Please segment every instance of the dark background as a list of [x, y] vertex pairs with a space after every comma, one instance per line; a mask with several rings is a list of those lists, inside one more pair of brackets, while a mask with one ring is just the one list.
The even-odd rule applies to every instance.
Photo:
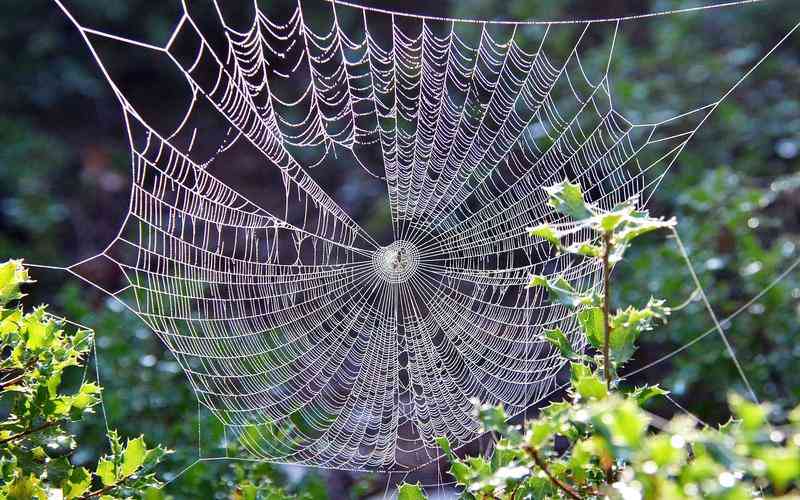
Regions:
[[[128, 205], [129, 157], [119, 106], [77, 33], [53, 2], [10, 0], [0, 15], [0, 258], [23, 257], [31, 263], [67, 266], [98, 253], [115, 237]], [[728, 318], [800, 258], [800, 162], [800, 34], [796, 33], [752, 74], [719, 107], [680, 156], [649, 205], [653, 214], [678, 217], [679, 231], [719, 318]], [[666, 110], [681, 112], [718, 99], [800, 19], [800, 4], [792, 0], [772, 0], [750, 5], [624, 22], [612, 70], [613, 94], [624, 115], [644, 118]], [[33, 269], [38, 285], [31, 290], [30, 303], [48, 302], [52, 311], [96, 329], [105, 405], [110, 424], [128, 436], [140, 434], [178, 450], [162, 471], [167, 480], [196, 458], [198, 451], [198, 406], [175, 362], [143, 324], [95, 289], [63, 271]], [[795, 270], [723, 326], [759, 398], [795, 405], [800, 394], [799, 331], [800, 277]], [[710, 423], [727, 419], [724, 402], [728, 392], [745, 390], [718, 334], [712, 333], [684, 351], [632, 378], [630, 383], [658, 382], [671, 391], [675, 401]], [[580, 19], [613, 17], [713, 3], [696, 1], [501, 1], [475, 0], [451, 2], [359, 0], [361, 4], [413, 13], [488, 19]], [[673, 241], [656, 234], [632, 251], [616, 272], [615, 302], [641, 304], [653, 293], [676, 305], [690, 297], [695, 287]], [[173, 2], [79, 0], [69, 5], [97, 20], [103, 30], [153, 40], [166, 39], [179, 11]], [[700, 301], [694, 301], [673, 316], [669, 325], [647, 335], [632, 370], [688, 343], [714, 326]], [[388, 223], [380, 196], [359, 198], [361, 176], [352, 174], [352, 165], [342, 165], [324, 178], [324, 184], [365, 226], [380, 227]], [[146, 57], [113, 61], [126, 84], [139, 92], [144, 107], [166, 117], [180, 116], [181, 104], [164, 97]], [[338, 473], [311, 473], [292, 469], [289, 482], [302, 482], [323, 497], [324, 486], [357, 496], [372, 488], [372, 478]], [[225, 481], [235, 482], [235, 472], [224, 464], [203, 463], [182, 476], [166, 490], [180, 498]], [[74, 460], [92, 462], [104, 447], [99, 418], [76, 427], [82, 445]], [[258, 183], [258, 158], [240, 158], [230, 182], [268, 195], [282, 186]], [[212, 421], [201, 412], [201, 443], [212, 448], [221, 438]], [[100, 263], [80, 271], [98, 282], [114, 284], [117, 274]], [[665, 415], [679, 411], [667, 402], [654, 410]]]

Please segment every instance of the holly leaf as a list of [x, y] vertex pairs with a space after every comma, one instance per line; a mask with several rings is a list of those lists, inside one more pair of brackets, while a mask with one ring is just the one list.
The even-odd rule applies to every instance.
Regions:
[[651, 298], [645, 308], [641, 309], [630, 307], [615, 313], [610, 320], [611, 329], [610, 336], [610, 352], [616, 363], [624, 363], [632, 357], [635, 351], [635, 343], [642, 332], [652, 330], [655, 319], [665, 322], [670, 310], [663, 306], [664, 301]]
[[443, 436], [438, 436], [440, 437], [436, 437], [435, 441], [442, 450], [447, 457], [452, 461], [457, 459], [454, 454], [451, 446], [447, 437]]
[[92, 480], [91, 475], [87, 469], [82, 467], [80, 467], [72, 470], [67, 480], [62, 485], [63, 494], [65, 499], [81, 498], [90, 489]]
[[526, 438], [528, 445], [534, 448], [538, 448], [550, 440], [555, 435], [555, 428], [549, 420], [545, 419], [538, 419], [530, 425]]
[[464, 463], [460, 461], [453, 461], [449, 473], [451, 474], [458, 484], [465, 485], [470, 481], [472, 474], [470, 467]]
[[114, 463], [102, 457], [98, 462], [95, 474], [100, 478], [103, 486], [111, 486], [115, 484], [117, 479], [115, 471], [115, 467]]
[[508, 430], [507, 417], [502, 406], [498, 406], [486, 404], [478, 407], [478, 418], [485, 430], [497, 432], [504, 435]]
[[0, 307], [4, 306], [14, 300], [20, 299], [25, 296], [20, 290], [21, 285], [33, 282], [29, 278], [28, 271], [23, 265], [23, 260], [8, 260], [0, 265]]
[[398, 500], [426, 500], [423, 490], [419, 483], [413, 484], [404, 483], [399, 487], [397, 496]]
[[734, 414], [741, 423], [743, 429], [749, 431], [756, 431], [763, 427], [767, 422], [767, 418], [769, 414], [769, 406], [751, 402], [736, 394], [729, 395], [729, 404]]
[[677, 223], [674, 217], [667, 220], [660, 218], [652, 218], [647, 211], [634, 211], [624, 218], [623, 223], [617, 226], [614, 231], [611, 242], [615, 246], [625, 246], [629, 245], [631, 241], [640, 236], [659, 229], [675, 227]]
[[123, 453], [123, 458], [121, 468], [121, 475], [124, 477], [129, 476], [135, 472], [141, 467], [145, 460], [147, 450], [145, 445], [143, 436], [138, 437], [128, 441], [127, 445]]
[[604, 345], [604, 336], [605, 329], [604, 316], [602, 310], [598, 307], [591, 307], [580, 311], [577, 316], [580, 324], [587, 338], [592, 346], [599, 349]]
[[563, 249], [567, 253], [584, 256], [586, 257], [597, 258], [602, 255], [602, 249], [600, 246], [591, 244], [586, 242], [576, 242]]
[[785, 491], [785, 488], [794, 480], [800, 479], [800, 451], [796, 448], [790, 448], [770, 447], [762, 450], [760, 454], [760, 459], [765, 465], [767, 475], [776, 486], [778, 491]]
[[566, 178], [564, 181], [544, 189], [549, 196], [548, 204], [558, 212], [571, 217], [576, 220], [581, 220], [589, 218], [593, 215], [584, 199], [583, 193], [580, 184], [572, 183]]
[[646, 385], [636, 388], [627, 395], [631, 398], [636, 399], [639, 405], [642, 405], [654, 397], [669, 395], [669, 391], [663, 389], [657, 385]]
[[7, 490], [9, 500], [18, 500], [38, 498], [46, 498], [48, 497], [44, 489], [42, 488], [40, 479], [32, 474], [30, 475], [19, 475], [9, 484]]
[[539, 275], [532, 275], [527, 287], [533, 287], [540, 286], [546, 288], [552, 300], [569, 307], [575, 308], [581, 305], [588, 305], [593, 303], [596, 299], [590, 294], [584, 294], [576, 291], [568, 281], [561, 276], [548, 280], [545, 276]]
[[559, 349], [562, 356], [568, 359], [574, 359], [580, 357], [573, 349], [567, 337], [559, 327], [555, 329], [549, 329], [544, 331], [544, 336], [546, 340]]
[[527, 228], [528, 235], [531, 237], [538, 237], [547, 241], [557, 248], [561, 248], [560, 237], [561, 239], [561, 233], [553, 227], [547, 224], [542, 224], [537, 226]]
[[596, 375], [590, 375], [588, 376], [582, 376], [576, 379], [573, 383], [574, 390], [584, 399], [604, 399], [608, 394], [608, 390], [606, 384]]

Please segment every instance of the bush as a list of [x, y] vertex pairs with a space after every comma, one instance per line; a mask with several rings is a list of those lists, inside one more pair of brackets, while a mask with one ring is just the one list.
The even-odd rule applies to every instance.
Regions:
[[0, 266], [0, 407], [5, 415], [0, 423], [0, 497], [9, 499], [50, 498], [74, 499], [96, 497], [141, 497], [160, 484], [151, 470], [169, 451], [159, 446], [148, 448], [142, 436], [127, 440], [124, 444], [115, 431], [108, 433], [110, 452], [98, 460], [94, 470], [72, 465], [70, 458], [78, 446], [75, 437], [65, 428], [68, 423], [80, 420], [100, 403], [101, 388], [92, 382], [82, 381], [75, 392], [64, 392], [62, 382], [70, 370], [82, 368], [91, 349], [93, 339], [90, 330], [67, 328], [64, 322], [48, 314], [44, 306], [25, 313], [20, 301], [24, 296], [19, 287], [31, 281], [21, 261], [8, 261]]
[[[484, 430], [499, 436], [491, 459], [480, 457], [458, 458], [444, 437], [437, 441], [452, 463], [450, 473], [463, 490], [464, 499], [576, 498], [599, 497], [632, 499], [691, 498], [741, 499], [800, 494], [800, 407], [787, 413], [771, 405], [754, 403], [734, 394], [729, 396], [729, 407], [735, 419], [717, 429], [706, 426], [691, 416], [678, 416], [668, 422], [644, 409], [648, 401], [668, 394], [658, 386], [627, 387], [618, 375], [619, 368], [633, 357], [638, 337], [666, 320], [670, 312], [662, 300], [651, 298], [643, 308], [629, 307], [612, 312], [610, 303], [611, 271], [636, 237], [657, 229], [673, 229], [676, 221], [650, 218], [646, 212], [636, 210], [635, 199], [607, 211], [586, 202], [579, 186], [566, 181], [547, 189], [550, 206], [574, 222], [566, 224], [545, 224], [529, 229], [530, 235], [547, 240], [559, 251], [594, 260], [602, 271], [602, 289], [579, 292], [563, 277], [532, 276], [530, 286], [546, 287], [552, 299], [576, 310], [581, 331], [594, 354], [588, 355], [574, 350], [566, 334], [559, 329], [544, 331], [544, 336], [570, 363], [569, 400], [550, 404], [525, 427], [509, 424], [502, 407], [480, 406], [476, 409]], [[404, 485], [401, 491], [408, 498], [425, 498], [419, 486]], [[593, 237], [586, 241], [574, 241], [580, 229], [588, 229]]]

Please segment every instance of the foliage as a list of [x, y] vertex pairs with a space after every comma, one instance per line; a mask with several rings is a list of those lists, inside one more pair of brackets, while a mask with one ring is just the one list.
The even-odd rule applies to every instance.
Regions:
[[94, 470], [74, 465], [69, 458], [79, 445], [65, 425], [80, 420], [100, 402], [101, 389], [97, 384], [83, 380], [75, 392], [65, 392], [62, 387], [69, 370], [84, 365], [93, 340], [90, 331], [81, 329], [71, 332], [65, 331], [63, 323], [47, 314], [43, 306], [26, 313], [19, 302], [24, 296], [19, 287], [31, 282], [22, 262], [11, 260], [0, 265], [0, 389], [0, 403], [7, 414], [0, 424], [0, 496], [10, 499], [116, 497], [142, 496], [147, 490], [160, 484], [151, 470], [169, 452], [161, 447], [148, 448], [142, 436], [122, 442], [115, 430], [109, 432], [110, 451], [99, 459]]
[[[52, 3], [11, 0], [0, 20], [0, 205], [0, 256], [24, 255], [33, 262], [68, 265], [97, 252], [119, 228], [119, 210], [126, 193], [101, 180], [112, 173], [126, 179], [130, 163], [115, 96], [103, 82], [79, 35]], [[795, 86], [799, 38], [796, 34], [766, 60], [706, 122], [661, 183], [649, 205], [654, 212], [675, 214], [682, 221], [680, 232], [712, 304], [721, 319], [738, 310], [798, 258], [798, 191], [789, 183], [800, 165], [800, 103]], [[654, 112], [686, 110], [727, 90], [799, 18], [800, 2], [777, 1], [625, 24], [618, 38], [610, 88], [620, 111]], [[70, 318], [105, 333], [98, 340], [100, 373], [111, 375], [102, 379], [109, 420], [126, 436], [147, 429], [148, 439], [176, 448], [162, 468], [173, 475], [196, 459], [196, 401], [175, 362], [140, 321], [98, 292], [61, 272], [40, 272], [32, 303], [45, 301]], [[786, 406], [800, 397], [800, 371], [797, 366], [797, 298], [800, 294], [800, 274], [794, 271], [725, 326], [752, 385], [760, 395]], [[657, 380], [682, 404], [709, 422], [722, 421], [727, 415], [725, 389], [740, 382], [737, 372], [715, 335], [635, 379], [638, 384]], [[602, 17], [672, 8], [671, 2], [578, 2], [574, 0], [468, 0], [436, 3], [405, 0], [401, 9], [456, 17], [552, 19], [582, 17]], [[626, 253], [626, 272], [615, 276], [614, 295], [619, 303], [644, 304], [656, 290], [663, 297], [690, 297], [694, 288], [686, 274], [675, 271], [684, 265], [676, 249], [645, 237]], [[73, 3], [97, 18], [97, 26], [152, 41], [163, 39], [176, 15], [173, 3], [79, 1]], [[686, 343], [711, 326], [699, 302], [692, 302], [655, 335], [641, 335], [637, 357], [643, 363]], [[201, 462], [166, 488], [177, 497], [189, 497], [198, 491], [218, 491], [221, 499], [228, 493], [216, 483], [233, 472], [223, 462]], [[95, 415], [70, 425], [81, 445], [71, 459], [88, 467], [104, 452], [106, 443]], [[130, 85], [147, 87], [153, 76], [149, 58], [119, 60]], [[341, 176], [321, 178], [320, 182], [338, 192], [365, 191], [342, 155]], [[164, 100], [148, 103], [164, 117], [181, 119], [180, 104]], [[241, 161], [236, 165], [237, 178], [250, 179], [264, 168], [259, 162]], [[649, 404], [663, 413], [675, 410], [655, 397]], [[267, 199], [274, 187], [253, 182]], [[96, 151], [103, 151], [109, 158], [98, 166]], [[383, 227], [389, 217], [384, 213], [374, 226]], [[101, 275], [109, 271], [98, 265], [91, 270]], [[531, 41], [540, 34], [531, 29]]]
[[[675, 227], [674, 220], [655, 219], [636, 209], [635, 199], [606, 210], [585, 201], [579, 185], [566, 181], [547, 189], [550, 204], [557, 212], [574, 218], [574, 224], [548, 224], [529, 229], [529, 234], [549, 240], [559, 251], [594, 260], [602, 270], [603, 290], [576, 291], [565, 278], [532, 277], [530, 285], [548, 288], [552, 300], [576, 309], [581, 332], [596, 354], [587, 355], [574, 351], [567, 335], [558, 328], [544, 333], [547, 340], [570, 362], [569, 400], [549, 404], [536, 419], [523, 426], [509, 424], [502, 407], [478, 406], [476, 412], [484, 430], [499, 436], [492, 457], [457, 457], [444, 437], [437, 441], [452, 463], [450, 473], [463, 490], [464, 499], [580, 498], [704, 498], [739, 499], [800, 493], [800, 406], [786, 415], [770, 405], [753, 403], [733, 394], [728, 399], [734, 419], [718, 429], [703, 425], [690, 416], [677, 416], [668, 422], [644, 409], [648, 401], [668, 394], [658, 386], [623, 387], [617, 372], [620, 366], [630, 360], [640, 335], [652, 329], [655, 321], [665, 322], [670, 312], [662, 300], [651, 298], [643, 308], [628, 307], [611, 313], [610, 302], [611, 265], [620, 260], [633, 239], [652, 230]], [[596, 237], [566, 245], [563, 238], [576, 234], [575, 227], [589, 228]], [[403, 488], [422, 498], [421, 488], [406, 484]]]
[[[734, 319], [723, 324], [751, 383], [760, 396], [785, 406], [790, 405], [800, 397], [800, 373], [792, 368], [796, 360], [797, 302], [800, 274], [792, 272], [775, 282], [798, 258], [797, 228], [793, 222], [786, 219], [797, 199], [796, 175], [781, 176], [766, 185], [749, 180], [747, 176], [726, 167], [706, 172], [699, 178], [680, 180], [681, 192], [674, 199], [674, 211], [683, 222], [680, 232], [711, 304], [721, 319], [738, 312]], [[691, 410], [711, 421], [723, 421], [725, 417], [725, 388], [732, 387], [742, 390], [741, 380], [718, 337], [714, 334], [652, 374]], [[628, 302], [643, 301], [653, 289], [667, 297], [690, 297], [693, 287], [687, 272], [676, 271], [686, 266], [676, 246], [646, 240], [629, 251], [625, 274], [619, 277], [618, 299]], [[650, 352], [666, 352], [686, 344], [712, 327], [701, 301], [692, 301], [681, 314], [676, 314], [659, 336], [650, 338], [643, 347]]]
[[[43, 306], [26, 313], [19, 301], [24, 297], [20, 286], [33, 282], [21, 261], [11, 260], [0, 265], [0, 391], [0, 415], [6, 415], [0, 425], [0, 498], [20, 499], [62, 497], [68, 499], [98, 497], [159, 499], [165, 496], [155, 475], [155, 466], [163, 463], [173, 452], [161, 446], [149, 447], [142, 436], [123, 441], [113, 429], [105, 437], [109, 452], [97, 451], [98, 460], [90, 462], [77, 459], [87, 446], [69, 431], [84, 425], [87, 438], [97, 434], [97, 422], [90, 424], [94, 409], [100, 404], [101, 388], [99, 384], [86, 381], [87, 364], [94, 340], [92, 332], [79, 328], [72, 331], [67, 323], [48, 314]], [[178, 497], [194, 496], [197, 491], [207, 491], [215, 497], [238, 500], [327, 499], [324, 486], [315, 475], [306, 475], [299, 481], [290, 482], [276, 465], [254, 462], [219, 463], [218, 467], [202, 463], [195, 467], [203, 483], [190, 482], [190, 493], [179, 492]], [[78, 388], [72, 392], [62, 389], [77, 377]], [[91, 449], [102, 447], [89, 439]], [[128, 387], [127, 394], [137, 391], [137, 387]], [[104, 400], [104, 412], [110, 403]], [[119, 403], [112, 397], [110, 405]]]

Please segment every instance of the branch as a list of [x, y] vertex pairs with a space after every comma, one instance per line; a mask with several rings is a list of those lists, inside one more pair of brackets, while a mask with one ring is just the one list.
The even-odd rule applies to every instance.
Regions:
[[24, 437], [59, 424], [61, 422], [57, 420], [47, 422], [39, 426], [10, 436], [4, 439], [0, 440], [0, 444], [4, 444]]
[[26, 372], [24, 371], [17, 376], [9, 380], [1, 382], [0, 385], [0, 390], [4, 390], [8, 387], [14, 385], [15, 385], [19, 382], [24, 378]]
[[0, 390], [4, 390], [8, 387], [14, 385], [22, 380], [27, 372], [35, 365], [38, 360], [38, 357], [34, 357], [28, 361], [25, 366], [21, 368], [16, 368], [12, 370], [21, 370], [21, 372], [15, 377], [11, 379], [0, 382]]
[[136, 474], [135, 472], [127, 476], [123, 477], [118, 481], [114, 484], [106, 486], [91, 492], [87, 493], [80, 498], [80, 500], [88, 500], [94, 497], [98, 497], [108, 493], [124, 485], [124, 483]]
[[542, 469], [542, 470], [553, 484], [563, 491], [570, 497], [576, 500], [580, 500], [581, 496], [569, 485], [553, 475], [547, 465], [534, 448], [527, 446], [525, 446], [526, 451], [530, 454], [538, 467]]

